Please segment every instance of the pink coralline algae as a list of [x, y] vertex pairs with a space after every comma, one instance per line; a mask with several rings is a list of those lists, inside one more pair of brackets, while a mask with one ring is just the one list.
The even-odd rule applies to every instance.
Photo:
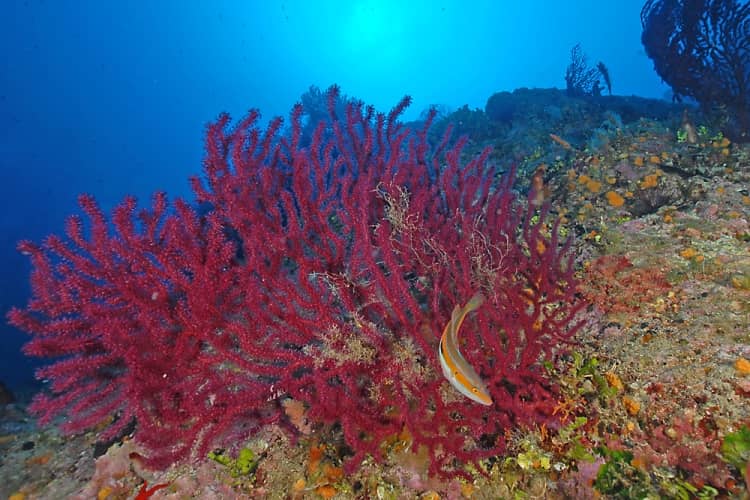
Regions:
[[[488, 160], [488, 150], [464, 161], [464, 140], [449, 148], [447, 134], [435, 144], [426, 135], [434, 115], [416, 132], [396, 121], [409, 103], [406, 97], [386, 116], [360, 104], [349, 104], [344, 116], [336, 116], [337, 88], [328, 93], [330, 120], [318, 124], [308, 147], [301, 146], [301, 105], [293, 108], [290, 131], [282, 133], [280, 118], [261, 131], [255, 110], [232, 127], [226, 114], [208, 127], [204, 179], [192, 179], [197, 198], [208, 210], [202, 215], [180, 199], [170, 207], [164, 194], [157, 194], [150, 209], [137, 211], [134, 199], [126, 199], [108, 220], [89, 195], [79, 200], [88, 220], [70, 218], [65, 238], [50, 237], [40, 245], [22, 242], [19, 249], [31, 256], [33, 295], [27, 309], [9, 312], [11, 323], [33, 335], [24, 352], [58, 359], [37, 374], [50, 382], [49, 391], [38, 396], [31, 407], [45, 423], [64, 415], [63, 430], [76, 432], [109, 422], [103, 437], [113, 437], [135, 419], [135, 439], [145, 451], [145, 461], [155, 467], [205, 455], [212, 447], [234, 442], [273, 422], [293, 430], [281, 405], [290, 398], [304, 404], [308, 421], [341, 429], [348, 448], [350, 471], [368, 455], [382, 461], [385, 440], [408, 435], [413, 450], [427, 451], [433, 474], [462, 473], [461, 465], [503, 452], [506, 433], [518, 426], [551, 423], [558, 396], [554, 385], [546, 379], [539, 361], [551, 358], [579, 329], [578, 313], [584, 304], [578, 297], [569, 242], [561, 242], [547, 207], [519, 198], [513, 190], [513, 171], [503, 176]], [[486, 301], [464, 321], [459, 350], [484, 382], [494, 404], [483, 406], [459, 394], [441, 374], [437, 343], [453, 309], [480, 291]]]

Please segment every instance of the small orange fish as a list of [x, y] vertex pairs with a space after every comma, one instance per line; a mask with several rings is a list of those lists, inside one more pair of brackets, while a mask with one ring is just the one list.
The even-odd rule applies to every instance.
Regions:
[[444, 329], [439, 346], [439, 357], [444, 376], [461, 393], [472, 400], [481, 404], [489, 406], [493, 404], [492, 398], [480, 377], [469, 363], [463, 357], [458, 348], [458, 332], [466, 316], [471, 312], [477, 309], [484, 301], [483, 295], [477, 292], [462, 309], [457, 304], [452, 311], [451, 319]]
[[690, 119], [687, 108], [683, 113], [681, 127], [685, 135], [686, 141], [691, 144], [694, 144], [698, 142], [698, 135], [697, 131], [695, 127]]
[[557, 143], [561, 146], [566, 150], [572, 150], [573, 148], [571, 144], [567, 141], [563, 139], [559, 136], [555, 134], [550, 133], [549, 136], [553, 141]]
[[537, 208], [543, 204], [548, 191], [544, 183], [544, 176], [546, 172], [546, 165], [541, 163], [534, 173], [531, 179], [531, 190], [533, 194], [533, 197], [531, 201]]

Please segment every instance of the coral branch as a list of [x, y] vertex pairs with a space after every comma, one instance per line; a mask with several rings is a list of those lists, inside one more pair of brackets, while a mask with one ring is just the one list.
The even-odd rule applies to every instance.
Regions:
[[[256, 110], [232, 127], [225, 114], [207, 128], [204, 179], [191, 179], [197, 199], [208, 209], [202, 218], [182, 200], [169, 208], [164, 194], [155, 195], [151, 209], [136, 213], [136, 200], [126, 199], [113, 213], [110, 224], [91, 197], [80, 198], [87, 220], [70, 219], [66, 239], [50, 237], [41, 247], [22, 242], [20, 249], [32, 256], [34, 293], [27, 309], [10, 311], [9, 321], [32, 335], [27, 354], [60, 358], [38, 375], [52, 380], [49, 393], [38, 398], [33, 408], [46, 422], [63, 413], [70, 417], [65, 429], [78, 432], [114, 415], [108, 434], [119, 432], [133, 418], [137, 423], [136, 440], [150, 452], [147, 461], [158, 468], [180, 459], [203, 456], [210, 446], [282, 419], [285, 397], [304, 403], [310, 422], [339, 425], [353, 454], [347, 465], [352, 469], [368, 454], [382, 459], [382, 443], [392, 436], [409, 434], [413, 449], [427, 449], [433, 474], [462, 474], [461, 464], [501, 453], [507, 428], [550, 421], [557, 393], [540, 371], [539, 361], [552, 357], [580, 328], [569, 243], [559, 242], [558, 226], [549, 222], [548, 211], [518, 198], [512, 190], [514, 171], [502, 175], [488, 161], [489, 150], [467, 159], [461, 141], [449, 150], [446, 137], [434, 148], [426, 140], [433, 114], [420, 132], [405, 128], [397, 120], [410, 101], [406, 97], [387, 115], [352, 101], [342, 116], [336, 116], [337, 87], [328, 92], [330, 119], [317, 125], [307, 147], [302, 147], [302, 106], [293, 108], [289, 132], [282, 136], [280, 119], [261, 131]], [[488, 299], [463, 325], [461, 351], [486, 384], [494, 406], [483, 407], [457, 393], [442, 376], [437, 353], [438, 339], [456, 304], [462, 304], [480, 290]]]

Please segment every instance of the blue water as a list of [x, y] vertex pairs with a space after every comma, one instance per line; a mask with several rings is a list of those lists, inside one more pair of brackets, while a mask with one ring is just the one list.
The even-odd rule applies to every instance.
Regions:
[[[400, 1], [241, 1], [207, 2], [187, 1], [131, 2], [12, 0], [4, 3], [0, 17], [0, 178], [0, 311], [27, 303], [29, 262], [14, 249], [18, 239], [41, 240], [47, 233], [61, 233], [66, 215], [76, 212], [76, 194], [92, 192], [107, 211], [127, 193], [146, 201], [154, 190], [165, 190], [172, 196], [190, 196], [187, 177], [201, 170], [203, 126], [223, 110], [239, 116], [251, 107], [261, 108], [265, 118], [285, 113], [312, 84], [324, 89], [335, 82], [348, 94], [387, 111], [406, 93], [415, 99], [404, 118], [414, 119], [431, 104], [483, 109], [488, 97], [498, 91], [526, 87], [565, 87], [564, 75], [572, 47], [579, 42], [593, 64], [603, 60], [609, 68], [615, 94], [661, 97], [667, 90], [652, 69], [640, 43], [640, 0], [556, 2], [537, 0], [521, 2], [477, 1], [470, 10], [463, 1], [413, 1], [405, 8]], [[32, 381], [34, 362], [19, 354], [26, 335], [0, 323], [0, 380], [19, 390]]]

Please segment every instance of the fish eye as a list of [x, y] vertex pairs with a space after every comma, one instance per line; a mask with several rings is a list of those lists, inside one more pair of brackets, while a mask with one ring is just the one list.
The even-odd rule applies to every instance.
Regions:
[[472, 392], [475, 394], [479, 393], [478, 392], [477, 388], [472, 388]]

